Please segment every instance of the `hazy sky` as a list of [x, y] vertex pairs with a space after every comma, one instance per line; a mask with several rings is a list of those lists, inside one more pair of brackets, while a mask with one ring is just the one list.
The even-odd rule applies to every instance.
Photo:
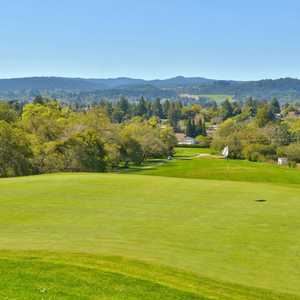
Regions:
[[0, 77], [15, 77], [48, 75], [82, 77], [107, 77], [128, 76], [148, 79], [169, 77], [178, 75], [191, 76], [200, 76], [219, 79], [252, 79], [286, 77], [287, 76], [300, 78], [300, 0], [244, 0], [105, 0], [0, 0], [1, 5], [0, 16]]

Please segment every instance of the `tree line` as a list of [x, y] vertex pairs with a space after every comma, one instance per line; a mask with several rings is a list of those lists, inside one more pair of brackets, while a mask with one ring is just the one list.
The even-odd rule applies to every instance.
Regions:
[[157, 157], [165, 157], [172, 154], [176, 141], [173, 129], [167, 124], [161, 125], [156, 117], [146, 118], [135, 116], [114, 122], [105, 108], [101, 105], [96, 106], [77, 111], [56, 101], [37, 97], [33, 102], [21, 105], [17, 102], [0, 102], [0, 176], [4, 177], [65, 171], [101, 171], [110, 170], [122, 166], [127, 166], [131, 163], [140, 164], [147, 159]]
[[211, 142], [211, 146], [216, 152], [220, 152], [225, 146], [229, 146], [229, 157], [235, 159], [247, 159], [251, 161], [273, 161], [280, 157], [287, 157], [291, 165], [300, 163], [300, 131], [299, 104], [291, 104], [287, 103], [281, 106], [276, 97], [269, 101], [256, 101], [252, 98], [249, 98], [238, 111], [238, 113], [234, 113], [233, 104], [223, 104], [224, 114], [224, 118], [221, 123]]
[[[270, 101], [257, 101], [250, 97], [243, 103], [226, 100], [219, 104], [212, 102], [200, 105], [197, 101], [188, 102], [161, 100], [150, 101], [142, 97], [137, 101], [130, 101], [123, 96], [117, 101], [103, 100], [92, 105], [84, 106], [70, 105], [58, 101], [37, 96], [31, 103], [21, 103], [17, 101], [0, 101], [0, 176], [14, 176], [64, 171], [104, 171], [127, 166], [131, 163], [140, 164], [150, 158], [166, 157], [172, 155], [176, 142], [175, 133], [179, 132], [195, 138], [201, 146], [210, 147], [218, 154], [225, 146], [229, 146], [229, 157], [257, 161], [274, 160], [279, 156], [286, 156], [293, 162], [300, 162], [300, 119], [296, 116], [299, 110], [300, 104], [281, 104], [275, 98]], [[215, 134], [208, 136], [207, 131], [213, 124], [218, 128]], [[294, 113], [294, 117], [289, 116]]]

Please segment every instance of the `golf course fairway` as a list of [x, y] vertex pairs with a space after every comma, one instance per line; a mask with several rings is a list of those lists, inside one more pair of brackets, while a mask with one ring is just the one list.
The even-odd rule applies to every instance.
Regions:
[[300, 186], [296, 184], [283, 184], [164, 177], [128, 174], [54, 174], [0, 180], [0, 299], [182, 299], [300, 299]]

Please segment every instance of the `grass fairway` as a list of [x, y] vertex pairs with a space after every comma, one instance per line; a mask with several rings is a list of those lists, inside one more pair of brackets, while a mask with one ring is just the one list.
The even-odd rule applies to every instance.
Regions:
[[300, 170], [286, 167], [281, 167], [274, 164], [266, 163], [259, 163], [242, 160], [227, 160], [210, 157], [201, 157], [197, 158], [197, 155], [202, 154], [209, 153], [209, 149], [193, 148], [176, 148], [175, 159], [172, 161], [164, 161], [164, 163], [155, 163], [147, 164], [146, 167], [136, 168], [132, 170], [138, 174], [161, 176], [184, 178], [205, 179], [254, 182], [263, 182], [281, 184], [300, 184]]
[[200, 154], [210, 154], [211, 152], [212, 151], [208, 148], [192, 148], [178, 147], [176, 148], [175, 149], [175, 158], [186, 158], [184, 157], [190, 158], [194, 157]]
[[[300, 299], [300, 206], [298, 185], [222, 181], [116, 174], [57, 174], [0, 180], [0, 245], [3, 250], [0, 254], [0, 295], [9, 299], [221, 299]], [[144, 260], [145, 264], [136, 262]]]
[[188, 98], [196, 100], [201, 99], [205, 99], [217, 102], [218, 103], [220, 103], [226, 100], [227, 99], [230, 101], [234, 100], [232, 95], [220, 94], [196, 94], [198, 95], [192, 94], [181, 94], [180, 96], [184, 98]]

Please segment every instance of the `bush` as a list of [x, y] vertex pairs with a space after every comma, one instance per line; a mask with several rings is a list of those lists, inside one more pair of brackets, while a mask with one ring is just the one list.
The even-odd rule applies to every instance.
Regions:
[[243, 149], [241, 141], [237, 135], [234, 134], [228, 138], [227, 141], [227, 145], [229, 148], [229, 156], [227, 157], [234, 159], [244, 159], [242, 151]]
[[279, 156], [286, 156], [290, 162], [300, 163], [300, 143], [293, 143], [285, 147], [280, 148], [277, 153], [278, 153]]
[[201, 146], [199, 147], [208, 148], [210, 146], [211, 140], [210, 138], [202, 135], [198, 135], [195, 139], [197, 143], [197, 145]]
[[289, 161], [288, 166], [291, 168], [296, 168], [297, 167], [297, 163], [294, 161]]
[[214, 153], [220, 153], [227, 145], [229, 148], [229, 158], [236, 159], [243, 159], [243, 152], [242, 154], [243, 147], [240, 139], [238, 135], [234, 133], [225, 138], [221, 137], [215, 136], [212, 142], [211, 146]]
[[264, 161], [270, 159], [275, 160], [276, 158], [276, 147], [273, 145], [253, 144], [248, 144], [244, 146], [243, 150], [243, 154], [245, 158], [251, 161]]

